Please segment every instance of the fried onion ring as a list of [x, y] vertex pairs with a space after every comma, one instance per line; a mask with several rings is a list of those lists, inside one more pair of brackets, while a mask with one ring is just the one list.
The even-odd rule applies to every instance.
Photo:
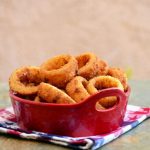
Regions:
[[45, 73], [45, 82], [47, 82], [55, 86], [60, 88], [64, 88], [66, 85], [76, 74], [78, 67], [76, 59], [72, 56], [68, 55], [60, 55], [55, 57], [54, 57], [48, 60], [41, 65], [41, 68], [43, 72], [44, 75]]
[[39, 97], [40, 96], [36, 96], [34, 100], [36, 102], [40, 102], [41, 101]]
[[113, 67], [111, 68], [109, 68], [108, 71], [107, 75], [114, 77], [118, 79], [119, 79], [122, 84], [124, 88], [124, 91], [126, 91], [128, 86], [127, 83], [127, 75], [126, 74], [122, 69]]
[[98, 75], [107, 75], [108, 69], [108, 64], [103, 60], [99, 60], [99, 66]]
[[101, 105], [101, 104], [97, 102], [96, 105], [96, 109], [99, 110], [105, 110], [106, 108]]
[[75, 77], [67, 84], [66, 89], [67, 94], [78, 103], [79, 102], [80, 102], [89, 96], [91, 95], [87, 92], [86, 88], [88, 81], [84, 78], [80, 76], [77, 76]]
[[[66, 89], [67, 94], [78, 103], [82, 101], [88, 97], [89, 96], [91, 95], [87, 92], [86, 87], [88, 83], [88, 81], [84, 78], [80, 76], [77, 76], [75, 77], [67, 84]], [[97, 103], [96, 105], [96, 109], [100, 110], [104, 110], [105, 109], [101, 104]]]
[[[94, 78], [90, 80], [89, 81], [89, 82], [87, 86], [87, 91], [91, 94], [93, 94], [97, 92], [102, 89], [114, 87], [116, 87], [122, 90], [123, 90], [123, 87], [120, 81], [117, 79], [113, 77], [109, 76], [99, 76]], [[101, 99], [99, 102], [103, 107], [107, 108], [112, 107], [115, 103], [116, 105], [117, 99], [115, 96], [110, 96], [112, 97], [106, 97]]]
[[39, 98], [40, 98], [46, 102], [50, 103], [65, 104], [72, 104], [76, 103], [73, 99], [64, 92], [63, 91], [59, 89], [54, 86], [47, 83], [41, 82], [43, 83], [40, 83], [38, 90], [38, 94]]
[[76, 58], [78, 62], [78, 69], [79, 67], [78, 71], [78, 75], [83, 77], [87, 79], [88, 80], [92, 78], [97, 75], [99, 68], [98, 60], [96, 56], [92, 53], [85, 53], [83, 54], [76, 57]]
[[40, 70], [40, 68], [31, 66], [27, 66], [29, 67], [23, 67], [16, 70], [12, 73], [9, 79], [9, 83], [10, 89], [11, 90], [19, 94], [26, 95], [32, 95], [37, 93], [39, 83], [43, 81], [43, 76]]

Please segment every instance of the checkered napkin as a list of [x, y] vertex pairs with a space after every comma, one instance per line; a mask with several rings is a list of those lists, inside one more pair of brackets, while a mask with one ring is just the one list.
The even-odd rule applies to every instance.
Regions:
[[32, 131], [26, 132], [19, 128], [16, 122], [16, 120], [12, 107], [7, 108], [3, 109], [0, 109], [0, 132], [3, 133], [13, 135], [21, 138], [28, 139], [43, 141], [47, 141], [47, 142], [56, 144], [60, 145], [77, 149], [90, 149], [94, 150], [101, 147], [102, 146], [117, 138], [121, 135], [130, 130], [142, 122], [149, 117], [150, 117], [150, 108], [143, 108], [131, 105], [129, 105], [128, 104], [126, 113], [123, 124], [120, 128], [110, 133], [104, 135], [100, 135], [84, 137], [76, 138], [65, 136], [61, 136], [43, 133], [41, 132]]

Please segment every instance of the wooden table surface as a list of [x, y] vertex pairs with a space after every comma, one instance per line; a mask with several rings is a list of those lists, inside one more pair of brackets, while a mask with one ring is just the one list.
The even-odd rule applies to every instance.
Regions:
[[[150, 137], [150, 120], [148, 119], [131, 131], [123, 135], [119, 138], [118, 139], [113, 141], [108, 144], [103, 146], [101, 149], [104, 150], [130, 150], [128, 149], [135, 150], [149, 150], [150, 145], [149, 141]], [[63, 147], [43, 142], [32, 141], [16, 138], [8, 135], [2, 134], [0, 134], [0, 150], [18, 150], [16, 149], [23, 150], [50, 150], [50, 149], [54, 150], [58, 150], [69, 149]], [[132, 81], [134, 80], [130, 81], [130, 85], [132, 90], [129, 102], [129, 104], [150, 107], [150, 81]], [[8, 94], [8, 85], [6, 84], [0, 84], [0, 108], [6, 107], [11, 105], [10, 100]]]

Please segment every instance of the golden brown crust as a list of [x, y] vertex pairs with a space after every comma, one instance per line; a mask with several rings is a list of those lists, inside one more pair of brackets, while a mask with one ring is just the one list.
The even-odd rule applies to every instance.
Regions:
[[39, 68], [38, 67], [28, 66], [26, 67], [22, 67], [18, 69], [15, 70], [11, 75], [9, 79], [9, 83], [10, 89], [11, 90], [19, 94], [26, 95], [36, 94], [37, 92], [39, 83], [43, 81], [43, 77], [41, 72]]
[[107, 109], [98, 102], [96, 104], [96, 109], [99, 110], [104, 110]]
[[38, 88], [38, 96], [43, 100], [49, 103], [65, 104], [74, 104], [75, 102], [71, 97], [66, 94], [66, 93], [59, 89], [54, 86], [47, 83], [42, 82], [42, 84], [41, 82]]
[[[99, 76], [94, 78], [90, 80], [89, 81], [89, 82], [87, 86], [87, 90], [91, 95], [97, 92], [99, 91], [97, 90], [101, 90], [107, 88], [116, 87], [122, 90], [123, 90], [123, 87], [120, 81], [117, 79], [113, 77], [109, 76]], [[111, 107], [117, 102], [117, 98], [113, 96], [109, 97], [102, 98], [100, 101], [99, 99], [99, 103], [104, 107], [107, 108]]]
[[76, 74], [78, 67], [76, 59], [72, 56], [68, 55], [60, 55], [55, 57], [54, 57], [48, 60], [41, 65], [41, 71], [42, 69], [44, 76], [45, 74], [45, 82], [47, 82], [55, 86], [60, 88], [64, 88], [66, 85]]
[[114, 106], [117, 102], [117, 97], [113, 96], [109, 96], [111, 97], [107, 97], [100, 99], [99, 104], [100, 104], [105, 108], [109, 108]]
[[71, 97], [77, 102], [80, 102], [89, 96], [91, 95], [87, 92], [86, 87], [86, 86], [88, 82], [86, 79], [80, 76], [77, 76], [75, 77], [67, 84], [66, 89], [67, 94]]
[[[117, 87], [125, 91], [127, 90], [127, 77], [124, 71], [119, 68], [109, 68], [108, 64], [104, 61], [98, 58], [92, 53], [84, 53], [76, 57], [68, 55], [59, 55], [50, 59], [46, 61], [39, 67], [28, 66], [26, 67], [22, 67], [14, 71], [9, 78], [9, 82], [10, 90], [14, 91], [17, 95], [23, 98], [31, 100], [37, 102], [43, 102], [58, 103], [69, 104], [78, 103], [85, 99], [89, 96], [104, 88]], [[117, 98], [114, 96], [103, 98], [96, 104], [96, 109], [104, 109], [108, 108], [112, 106], [117, 102]]]
[[118, 79], [119, 79], [122, 84], [124, 88], [124, 90], [125, 92], [128, 86], [127, 83], [127, 75], [126, 74], [122, 69], [113, 67], [108, 69], [107, 75], [109, 75]]
[[97, 75], [99, 68], [98, 60], [96, 56], [92, 53], [86, 53], [82, 54], [76, 57], [76, 58], [78, 62], [78, 69], [79, 67], [78, 71], [78, 75], [83, 77], [87, 79], [88, 80], [92, 78]]
[[36, 96], [34, 100], [36, 102], [41, 102], [40, 98], [38, 97], [40, 96]]
[[99, 66], [98, 75], [107, 75], [108, 69], [108, 65], [106, 61], [105, 63], [105, 61], [100, 59], [99, 62]]

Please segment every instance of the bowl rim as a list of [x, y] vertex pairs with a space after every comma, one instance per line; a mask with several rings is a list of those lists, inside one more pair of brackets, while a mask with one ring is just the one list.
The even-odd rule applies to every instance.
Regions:
[[[116, 89], [122, 92], [120, 89], [113, 87], [111, 88], [104, 89], [100, 91], [99, 91], [96, 93], [87, 97], [87, 98], [82, 101], [78, 103], [72, 104], [63, 104], [47, 103], [42, 103], [36, 102], [32, 100], [26, 99], [19, 97], [18, 96], [14, 94], [14, 92], [10, 90], [9, 93], [10, 98], [16, 101], [27, 104], [31, 105], [42, 106], [46, 106], [61, 107], [76, 107], [81, 105], [87, 101], [89, 99], [98, 93], [103, 91], [108, 90]], [[129, 85], [126, 91], [124, 91], [124, 93], [126, 96], [127, 97], [129, 97], [131, 90], [130, 86]], [[117, 105], [114, 105], [114, 106], [108, 109], [104, 110], [97, 110], [100, 111], [106, 111], [111, 109], [115, 107]]]

